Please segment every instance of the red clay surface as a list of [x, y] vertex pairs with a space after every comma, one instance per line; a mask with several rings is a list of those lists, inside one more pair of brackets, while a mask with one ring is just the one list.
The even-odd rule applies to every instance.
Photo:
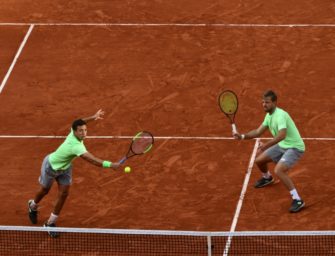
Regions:
[[81, 23], [85, 22], [136, 23], [270, 23], [274, 24], [283, 23], [334, 23], [334, 19], [335, 3], [331, 0], [315, 0], [305, 1], [301, 0], [289, 1], [269, 1], [263, 0], [235, 1], [226, 1], [212, 0], [200, 1], [186, 0], [174, 1], [152, 0], [139, 1], [135, 0], [121, 1], [83, 1], [73, 0], [67, 1], [61, 0], [37, 2], [33, 0], [20, 1], [18, 0], [10, 0], [0, 6], [0, 22], [77, 22]]
[[300, 163], [293, 168], [290, 174], [299, 192], [306, 202], [306, 209], [297, 214], [289, 214], [288, 209], [291, 203], [288, 192], [278, 178], [274, 185], [261, 189], [254, 189], [252, 185], [259, 177], [259, 171], [255, 166], [253, 173], [246, 195], [243, 208], [238, 223], [237, 230], [265, 230], [269, 231], [278, 230], [335, 230], [335, 225], [333, 219], [335, 208], [332, 206], [335, 202], [333, 195], [335, 194], [335, 189], [332, 182], [335, 154], [333, 150], [334, 145], [334, 141], [305, 141], [307, 150]]
[[[223, 89], [234, 89], [240, 97], [240, 107], [237, 119], [238, 126], [244, 131], [258, 126], [263, 119], [264, 114], [261, 107], [261, 95], [266, 88], [273, 88], [279, 93], [279, 104], [291, 114], [304, 137], [335, 137], [332, 120], [334, 120], [335, 78], [333, 67], [335, 56], [335, 30], [331, 28], [243, 28], [131, 28], [35, 27], [16, 67], [1, 95], [0, 117], [4, 124], [0, 127], [0, 134], [64, 134], [73, 118], [85, 115], [92, 109], [104, 108], [106, 112], [106, 120], [99, 124], [94, 134], [129, 135], [144, 127], [158, 135], [192, 135], [196, 136], [211, 135], [230, 135], [230, 128], [223, 116], [219, 114], [216, 104], [218, 93]], [[18, 118], [24, 118], [24, 125], [17, 125]]]
[[[142, 161], [134, 159], [127, 161], [134, 171], [129, 174], [92, 167], [83, 161], [75, 160], [74, 182], [69, 200], [65, 207], [59, 224], [63, 226], [88, 227], [154, 229], [199, 230], [225, 230], [229, 229], [244, 178], [244, 170], [248, 163], [249, 153], [253, 144], [248, 143], [240, 158], [234, 158], [235, 153], [242, 145], [233, 141], [198, 141], [158, 140], [152, 153], [143, 157]], [[59, 144], [60, 140], [22, 140], [2, 139], [0, 148], [1, 170], [0, 178], [1, 186], [6, 193], [2, 193], [0, 199], [4, 201], [4, 206], [0, 209], [2, 225], [30, 225], [26, 215], [26, 202], [35, 192], [38, 188], [37, 180], [40, 166], [43, 155], [51, 151]], [[87, 146], [92, 152], [96, 152], [103, 158], [109, 158], [114, 154], [113, 160], [120, 157], [121, 152], [127, 150], [127, 141], [95, 140], [87, 140]], [[41, 206], [41, 223], [47, 218], [51, 211], [56, 191], [56, 185], [52, 193], [46, 197]], [[8, 152], [12, 152], [10, 162], [6, 161], [8, 157]], [[18, 205], [13, 208], [13, 202]]]
[[27, 30], [25, 27], [0, 26], [0, 71], [1, 83], [4, 77], [7, 72], [9, 67], [12, 62], [14, 57]]
[[[106, 111], [105, 120], [89, 126], [90, 135], [131, 135], [142, 129], [150, 130], [154, 135], [179, 136], [230, 136], [230, 125], [217, 107], [216, 98], [220, 91], [228, 88], [236, 91], [241, 102], [236, 123], [242, 132], [259, 126], [264, 116], [260, 103], [263, 91], [271, 87], [279, 93], [279, 105], [290, 113], [304, 137], [334, 137], [335, 63], [335, 28], [289, 28], [137, 27], [36, 27], [33, 31], [5, 88], [0, 96], [0, 135], [66, 135], [73, 119], [94, 113], [100, 107]], [[74, 183], [70, 197], [59, 220], [60, 226], [157, 229], [214, 230], [229, 230], [252, 150], [254, 141], [158, 141], [153, 151], [142, 159], [130, 161], [134, 171], [129, 175], [99, 169], [79, 160], [75, 160]], [[291, 23], [295, 22], [334, 23], [334, 6], [330, 1], [305, 3], [302, 11], [297, 13], [298, 6], [292, 3], [279, 6], [260, 2], [224, 5], [216, 1], [195, 5], [185, 2], [179, 6], [171, 3], [167, 9], [159, 0], [149, 6], [149, 2], [121, 4], [109, 9], [106, 3], [93, 7], [89, 5], [78, 8], [78, 2], [72, 1], [65, 6], [58, 1], [53, 3], [23, 4], [14, 1], [0, 7], [1, 22], [176, 22]], [[334, 190], [331, 185], [334, 157], [332, 141], [306, 141], [307, 151], [303, 159], [294, 169], [291, 174], [308, 207], [296, 216], [286, 212], [291, 199], [281, 183], [262, 190], [252, 190], [252, 184], [259, 175], [254, 167], [237, 230], [270, 230], [335, 229], [331, 217], [334, 212]], [[39, 167], [45, 154], [55, 150], [62, 140], [1, 139], [0, 147], [1, 185], [1, 225], [29, 225], [26, 214], [26, 203], [38, 188]], [[4, 75], [28, 27], [0, 27], [1, 54], [5, 56], [0, 72]], [[126, 148], [128, 140], [88, 140], [87, 145], [90, 151], [103, 158], [117, 160]], [[41, 223], [49, 216], [55, 196], [55, 189], [41, 204]]]

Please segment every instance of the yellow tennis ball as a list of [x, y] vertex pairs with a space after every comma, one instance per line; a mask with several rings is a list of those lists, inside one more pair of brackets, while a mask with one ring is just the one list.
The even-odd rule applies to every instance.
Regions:
[[126, 173], [130, 173], [131, 172], [131, 168], [128, 166], [127, 165], [124, 169], [125, 174]]

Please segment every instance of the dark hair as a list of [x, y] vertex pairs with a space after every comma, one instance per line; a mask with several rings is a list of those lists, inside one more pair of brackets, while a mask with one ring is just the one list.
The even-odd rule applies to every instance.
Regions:
[[79, 119], [75, 120], [72, 124], [72, 130], [75, 131], [77, 130], [78, 126], [86, 125], [86, 122], [85, 121], [81, 119]]
[[271, 90], [266, 91], [263, 95], [264, 99], [266, 97], [271, 97], [272, 102], [276, 102], [277, 100], [277, 96], [275, 92]]

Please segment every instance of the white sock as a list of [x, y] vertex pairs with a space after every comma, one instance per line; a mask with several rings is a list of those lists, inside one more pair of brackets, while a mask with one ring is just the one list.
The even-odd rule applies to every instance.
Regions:
[[292, 197], [293, 200], [301, 200], [300, 195], [299, 197], [298, 193], [296, 189], [294, 189], [290, 191], [290, 193]]
[[37, 210], [38, 206], [33, 199], [30, 203], [29, 207], [33, 210]]
[[265, 173], [263, 173], [263, 177], [267, 179], [269, 179], [271, 177], [271, 173], [268, 171]]
[[55, 223], [56, 223], [57, 219], [58, 219], [58, 215], [56, 215], [52, 213], [51, 214], [48, 220], [48, 224]]

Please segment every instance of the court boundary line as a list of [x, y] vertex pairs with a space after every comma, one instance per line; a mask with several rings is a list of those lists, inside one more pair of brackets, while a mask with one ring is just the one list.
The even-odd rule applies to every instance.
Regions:
[[326, 27], [335, 28], [335, 24], [311, 24], [313, 23], [307, 24], [300, 23], [284, 24], [280, 24], [262, 23], [264, 24], [258, 23], [249, 23], [251, 24], [245, 23], [104, 23], [84, 22], [80, 23], [72, 22], [49, 22], [51, 23], [43, 22], [28, 23], [24, 22], [1, 22], [0, 26], [32, 26], [30, 25], [37, 26], [95, 26], [100, 27], [98, 26], [133, 27], [249, 27], [253, 28], [254, 27], [277, 28], [294, 28], [298, 27], [302, 28], [315, 27]]
[[32, 31], [34, 27], [34, 25], [30, 25], [30, 26], [27, 32], [26, 33], [24, 38], [20, 45], [20, 46], [9, 68], [0, 86], [0, 94], [1, 94], [12, 72], [18, 59], [22, 52], [24, 47], [25, 46]]
[[[155, 139], [162, 140], [236, 140], [232, 137], [216, 136], [154, 136]], [[67, 135], [0, 135], [0, 139], [63, 139], [67, 137]], [[116, 136], [103, 135], [99, 136], [87, 136], [86, 139], [131, 139], [134, 137], [129, 135], [125, 136]], [[313, 137], [306, 137], [301, 139], [305, 140], [328, 141], [335, 141], [335, 138], [327, 137], [319, 137], [321, 138]], [[259, 138], [255, 138], [252, 140], [267, 140], [274, 139], [271, 137], [263, 137]]]
[[[257, 151], [259, 146], [260, 138], [257, 138], [255, 142], [254, 146], [247, 170], [244, 180], [242, 188], [238, 202], [236, 208], [231, 227], [229, 232], [231, 233], [235, 232], [235, 231], [242, 207], [245, 196], [248, 186], [252, 170], [256, 157]], [[223, 256], [227, 256], [228, 255], [231, 243], [233, 236], [229, 235], [224, 249]]]

